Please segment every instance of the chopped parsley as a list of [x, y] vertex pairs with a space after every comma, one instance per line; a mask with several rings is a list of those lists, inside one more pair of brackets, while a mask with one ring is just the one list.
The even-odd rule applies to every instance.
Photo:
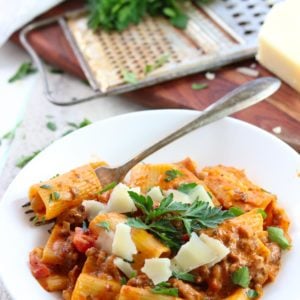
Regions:
[[108, 232], [109, 230], [110, 232], [110, 224], [108, 222], [104, 221], [103, 222], [97, 223], [96, 226], [103, 228]]
[[127, 280], [126, 277], [122, 276], [120, 280], [120, 283], [121, 287], [122, 285], [126, 285], [127, 284]]
[[179, 294], [178, 288], [175, 288], [171, 287], [171, 284], [166, 282], [162, 282], [158, 284], [153, 288], [152, 287], [151, 292], [157, 294], [169, 295], [170, 296], [178, 297], [178, 292]]
[[252, 289], [248, 289], [248, 291], [246, 293], [248, 297], [248, 298], [253, 299], [259, 297], [259, 295], [257, 291]]
[[284, 231], [281, 228], [277, 227], [268, 227], [267, 230], [269, 239], [277, 244], [278, 244], [281, 249], [287, 249], [291, 247], [290, 243], [284, 235]]
[[49, 70], [50, 73], [55, 74], [63, 74], [64, 72], [64, 71], [60, 69], [55, 67], [51, 67]]
[[178, 170], [174, 169], [170, 169], [172, 170], [167, 170], [165, 173], [166, 176], [164, 180], [167, 182], [169, 182], [181, 176], [183, 176], [182, 172]]
[[228, 209], [230, 210], [229, 211], [235, 216], [236, 216], [236, 217], [241, 215], [245, 213], [246, 212], [242, 209], [238, 207], [232, 207]]
[[27, 164], [41, 152], [41, 150], [39, 150], [32, 153], [32, 154], [27, 156], [23, 156], [16, 162], [16, 166], [19, 168], [22, 168]]
[[190, 194], [191, 191], [194, 190], [197, 185], [196, 183], [184, 183], [180, 185], [179, 184], [178, 189], [179, 191], [186, 194]]
[[260, 208], [259, 209], [258, 207], [257, 212], [261, 214], [264, 220], [267, 218], [267, 213], [265, 212], [266, 211]]
[[9, 78], [8, 82], [11, 83], [16, 82], [14, 81], [20, 80], [31, 74], [33, 74], [37, 72], [37, 69], [32, 66], [32, 62], [24, 62], [18, 69], [14, 75], [10, 78]]
[[193, 83], [191, 87], [193, 90], [202, 90], [208, 88], [208, 84], [204, 83]]
[[184, 281], [191, 282], [195, 282], [195, 276], [189, 273], [179, 272], [177, 272], [173, 271], [172, 275], [176, 278]]
[[133, 72], [126, 70], [125, 69], [122, 73], [123, 78], [126, 83], [134, 84], [138, 82], [137, 75]]
[[170, 57], [170, 55], [168, 54], [164, 54], [157, 59], [155, 61], [153, 64], [148, 64], [145, 66], [144, 73], [147, 74], [148, 74], [152, 72], [157, 69], [158, 69], [164, 65], [169, 61]]
[[107, 185], [102, 189], [97, 193], [100, 194], [100, 195], [114, 188], [117, 184], [116, 182], [113, 182]]
[[46, 127], [50, 130], [52, 131], [56, 131], [57, 129], [57, 125], [53, 122], [50, 121], [46, 123]]
[[52, 187], [52, 186], [48, 184], [44, 184], [40, 186], [40, 188], [45, 189], [51, 189]]
[[246, 288], [249, 286], [250, 280], [249, 270], [248, 267], [243, 266], [238, 269], [233, 273], [231, 279], [232, 277], [232, 282], [237, 285], [242, 286], [240, 287]]

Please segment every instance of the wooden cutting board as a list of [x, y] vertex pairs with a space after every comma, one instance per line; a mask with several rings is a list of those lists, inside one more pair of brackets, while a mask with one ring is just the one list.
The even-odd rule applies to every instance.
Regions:
[[[211, 81], [207, 80], [203, 74], [198, 74], [171, 81], [151, 87], [132, 92], [125, 95], [130, 101], [136, 101], [148, 107], [157, 108], [187, 108], [201, 110], [209, 105], [229, 91], [241, 84], [245, 82], [253, 79], [236, 71], [237, 66], [249, 66], [254, 63], [256, 63], [261, 76], [268, 76], [272, 75], [262, 67], [253, 59], [238, 64], [225, 67], [215, 71], [216, 79]], [[267, 100], [234, 115], [237, 118], [251, 123], [274, 134], [273, 128], [281, 127], [281, 133], [275, 134], [280, 138], [292, 146], [300, 153], [300, 94], [284, 83], [279, 91]], [[73, 53], [58, 24], [55, 24], [32, 32], [29, 36], [30, 43], [33, 45], [39, 55], [46, 61], [80, 78], [85, 78], [77, 60]], [[74, 0], [65, 2], [61, 5], [51, 10], [39, 18], [40, 19], [60, 14], [68, 10], [82, 7], [83, 1], [79, 0]], [[204, 83], [208, 83], [208, 88], [204, 89], [200, 91], [196, 91], [191, 88], [192, 83]], [[11, 38], [18, 43], [18, 32]]]

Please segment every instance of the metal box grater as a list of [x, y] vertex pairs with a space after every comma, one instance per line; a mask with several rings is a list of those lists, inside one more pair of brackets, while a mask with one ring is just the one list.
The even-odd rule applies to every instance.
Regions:
[[[161, 17], [148, 17], [141, 23], [122, 32], [115, 32], [109, 33], [101, 30], [94, 32], [87, 27], [86, 11], [82, 10], [68, 13], [58, 18], [50, 20], [59, 22], [94, 92], [91, 96], [66, 102], [59, 102], [54, 99], [49, 88], [46, 75], [43, 71], [48, 99], [55, 104], [67, 105], [77, 103], [101, 96], [126, 92], [190, 74], [215, 68], [229, 64], [254, 55], [257, 48], [257, 35], [266, 15], [272, 6], [281, 0], [214, 0], [205, 5], [185, 4], [185, 10], [189, 18], [187, 30], [180, 30], [172, 26], [168, 21]], [[20, 35], [24, 45], [29, 51], [39, 67], [41, 63], [26, 39], [26, 27]], [[149, 73], [145, 72], [146, 65], [154, 65], [164, 56], [166, 61], [153, 71]], [[132, 73], [136, 80], [128, 84], [124, 78], [124, 73]], [[31, 24], [30, 30], [39, 26], [44, 26], [50, 23], [43, 20], [43, 24]]]

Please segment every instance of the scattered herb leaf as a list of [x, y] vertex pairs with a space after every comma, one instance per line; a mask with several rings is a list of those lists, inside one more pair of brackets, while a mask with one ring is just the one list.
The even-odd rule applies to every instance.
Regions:
[[134, 84], [138, 82], [138, 81], [137, 77], [135, 73], [127, 70], [126, 70], [122, 72], [123, 78], [126, 83]]
[[152, 293], [159, 294], [167, 295], [171, 296], [178, 297], [178, 288], [172, 288], [170, 284], [166, 282], [163, 282], [157, 285], [153, 288], [151, 289]]
[[49, 69], [49, 72], [53, 74], [63, 74], [64, 72], [64, 71], [58, 68], [53, 67]]
[[252, 289], [249, 289], [246, 293], [248, 297], [248, 298], [253, 299], [259, 297], [259, 295], [257, 291]]
[[245, 213], [246, 212], [242, 209], [238, 207], [232, 207], [228, 209], [230, 210], [229, 211], [235, 216], [236, 216], [236, 217], [241, 215]]
[[169, 61], [170, 57], [170, 55], [168, 54], [164, 54], [161, 56], [156, 60], [155, 60], [154, 64], [149, 65], [149, 64], [146, 65], [144, 71], [145, 74], [148, 74], [157, 69], [158, 69], [164, 65]]
[[267, 213], [265, 212], [266, 211], [260, 208], [259, 209], [258, 207], [257, 212], [261, 214], [264, 220], [267, 218]]
[[237, 285], [242, 286], [240, 287], [246, 288], [249, 286], [250, 280], [249, 270], [248, 267], [243, 266], [236, 270], [232, 275], [232, 282]]
[[29, 75], [37, 72], [37, 69], [32, 66], [32, 62], [24, 62], [18, 69], [14, 75], [10, 78], [9, 78], [8, 82], [11, 83], [16, 82], [14, 81], [20, 80], [24, 78]]
[[290, 248], [290, 244], [286, 237], [284, 236], [284, 232], [281, 228], [277, 227], [269, 227], [267, 228], [268, 234], [268, 236], [271, 241], [277, 243], [280, 247], [282, 249], [286, 249]]
[[167, 182], [169, 182], [173, 180], [178, 177], [183, 176], [182, 172], [178, 170], [174, 169], [170, 169], [172, 170], [168, 170], [165, 172], [166, 176], [164, 180]]
[[179, 272], [177, 272], [173, 271], [173, 276], [178, 279], [189, 282], [195, 282], [195, 276], [189, 273]]
[[121, 287], [122, 285], [126, 285], [127, 284], [127, 280], [126, 277], [122, 276], [120, 280], [120, 283]]
[[32, 154], [27, 156], [23, 156], [16, 162], [16, 166], [19, 168], [22, 168], [34, 158], [42, 151], [40, 150], [33, 152]]
[[197, 185], [196, 183], [184, 183], [180, 185], [179, 184], [178, 190], [183, 193], [188, 194], [190, 194], [192, 190], [194, 190]]
[[204, 83], [193, 83], [191, 87], [193, 90], [202, 90], [208, 88], [208, 84]]
[[99, 195], [100, 193], [100, 195], [108, 191], [113, 189], [117, 184], [116, 182], [113, 182], [109, 184], [104, 187], [103, 189], [98, 192]]
[[110, 230], [110, 224], [108, 222], [104, 221], [102, 222], [101, 222], [95, 225], [102, 228], [104, 228], [108, 233]]
[[56, 131], [57, 129], [57, 125], [53, 122], [50, 121], [46, 123], [46, 127], [50, 130], [52, 131]]
[[51, 185], [47, 184], [44, 184], [40, 186], [40, 188], [45, 189], [51, 189], [52, 188]]

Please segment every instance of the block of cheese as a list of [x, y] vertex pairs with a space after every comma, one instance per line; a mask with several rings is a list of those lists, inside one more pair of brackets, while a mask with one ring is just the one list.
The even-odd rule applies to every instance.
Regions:
[[257, 58], [260, 63], [295, 89], [300, 92], [300, 38], [299, 34], [300, 30], [300, 18], [299, 14], [300, 10], [300, 0], [286, 0], [275, 5], [267, 16], [265, 22], [260, 31], [259, 36], [259, 45]]

